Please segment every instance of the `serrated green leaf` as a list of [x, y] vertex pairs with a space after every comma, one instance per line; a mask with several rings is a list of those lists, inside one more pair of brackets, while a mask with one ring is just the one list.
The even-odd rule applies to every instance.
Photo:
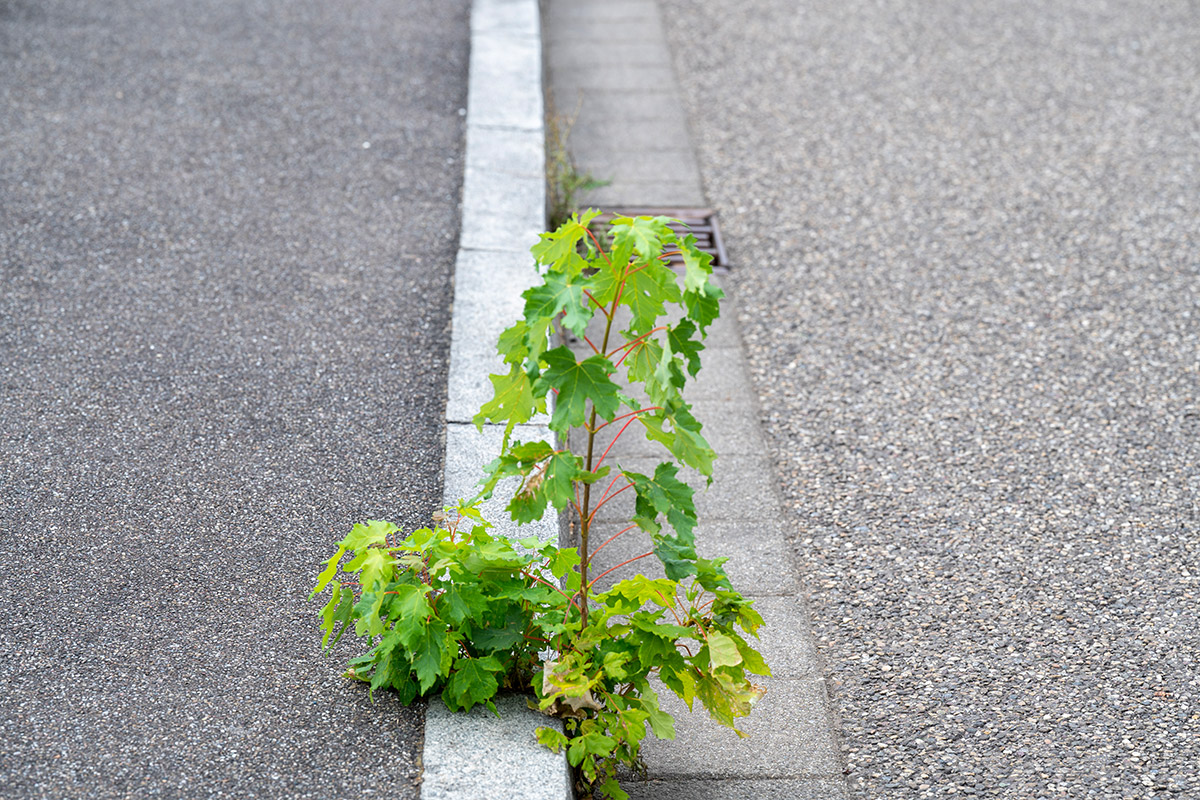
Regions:
[[[394, 524], [386, 521], [371, 520], [364, 524], [362, 523], [355, 524], [349, 534], [339, 543], [339, 547], [349, 550], [360, 551], [372, 545], [386, 544], [389, 536], [399, 530]], [[348, 567], [346, 571], [354, 571]]]
[[559, 389], [549, 427], [564, 436], [570, 428], [584, 425], [589, 400], [601, 418], [611, 420], [619, 410], [618, 387], [608, 376], [614, 371], [611, 362], [599, 355], [590, 357], [581, 362], [577, 362], [573, 353], [563, 345], [547, 352], [544, 356], [547, 366], [539, 378], [537, 384], [543, 394], [554, 388]]
[[684, 292], [682, 298], [686, 311], [687, 317], [696, 323], [702, 336], [706, 335], [708, 326], [720, 316], [719, 300], [724, 296], [723, 291], [717, 287], [710, 285], [705, 293], [694, 291]]
[[373, 547], [361, 551], [351, 564], [356, 565], [355, 569], [361, 569], [360, 582], [364, 591], [371, 591], [377, 586], [381, 589], [391, 582], [394, 574], [395, 563], [391, 553], [383, 549]]
[[549, 563], [550, 569], [555, 578], [560, 579], [570, 571], [577, 567], [581, 562], [581, 556], [578, 549], [574, 548], [559, 548], [554, 554]]
[[629, 663], [630, 659], [629, 655], [625, 653], [609, 652], [604, 655], [602, 666], [604, 673], [609, 677], [616, 680], [623, 681], [628, 677], [628, 672], [624, 669], [625, 665]]
[[646, 265], [630, 270], [626, 279], [620, 302], [629, 308], [631, 313], [630, 332], [636, 336], [646, 334], [652, 329], [659, 318], [665, 314], [665, 304], [679, 301], [680, 295], [675, 273], [661, 262], [655, 261]]
[[538, 243], [530, 249], [537, 263], [550, 267], [550, 271], [564, 273], [574, 276], [579, 274], [587, 263], [578, 252], [579, 242], [587, 237], [587, 226], [598, 212], [588, 211], [581, 216], [575, 215], [553, 232], [540, 234]]
[[395, 630], [404, 646], [411, 649], [425, 635], [427, 620], [432, 610], [426, 595], [429, 590], [428, 586], [406, 585], [397, 585], [389, 594], [388, 606], [389, 618], [395, 620]]
[[637, 218], [620, 217], [613, 219], [611, 231], [615, 250], [629, 250], [640, 255], [638, 262], [657, 260], [662, 254], [664, 239], [674, 235], [668, 226], [666, 217], [656, 217], [642, 216]]
[[412, 648], [412, 663], [419, 682], [420, 695], [428, 692], [439, 679], [448, 675], [456, 652], [458, 648], [457, 640], [447, 635], [445, 631], [429, 626], [419, 641], [415, 642]]
[[451, 711], [468, 710], [475, 705], [490, 700], [495, 694], [499, 687], [496, 674], [503, 672], [503, 665], [494, 655], [480, 658], [460, 657], [455, 661], [450, 678], [442, 694], [443, 701]]
[[325, 588], [336, 575], [338, 571], [338, 564], [346, 551], [346, 547], [339, 547], [334, 555], [326, 562], [327, 566], [319, 575], [317, 583], [307, 599], [311, 600]]
[[685, 273], [684, 286], [686, 291], [704, 294], [711, 288], [709, 281], [712, 270], [711, 267], [712, 255], [696, 248], [696, 238], [690, 234], [686, 234], [682, 239], [677, 240], [685, 265]]
[[561, 732], [552, 728], [542, 726], [535, 729], [535, 735], [538, 742], [554, 752], [560, 752], [568, 743], [568, 738]]
[[648, 719], [653, 733], [658, 738], [664, 740], [673, 740], [676, 736], [673, 717], [667, 712], [660, 710], [658, 696], [648, 684], [642, 691], [640, 701], [642, 707], [648, 715]]
[[528, 338], [529, 330], [524, 320], [519, 320], [501, 333], [498, 339], [497, 352], [503, 357], [504, 363], [513, 364], [522, 364], [529, 355]]
[[544, 276], [544, 282], [527, 290], [522, 295], [526, 300], [524, 314], [527, 326], [534, 320], [556, 320], [560, 314], [564, 314], [563, 325], [582, 338], [593, 313], [585, 298], [584, 291], [589, 282], [585, 279], [574, 279], [570, 276], [562, 273], [550, 272]]
[[528, 376], [518, 365], [514, 365], [507, 375], [489, 374], [494, 393], [493, 399], [484, 404], [472, 419], [477, 429], [481, 430], [486, 421], [506, 424], [506, 435], [511, 432], [514, 426], [528, 421], [534, 413], [536, 406], [533, 394], [533, 385]]
[[693, 377], [697, 375], [701, 365], [700, 352], [705, 348], [703, 343], [692, 338], [698, 331], [693, 321], [685, 318], [668, 330], [668, 340], [672, 353], [681, 357], [686, 361], [688, 373]]
[[770, 676], [772, 672], [760, 653], [741, 637], [735, 634], [731, 634], [731, 638], [737, 643], [738, 650], [742, 657], [742, 665], [745, 670], [756, 675]]

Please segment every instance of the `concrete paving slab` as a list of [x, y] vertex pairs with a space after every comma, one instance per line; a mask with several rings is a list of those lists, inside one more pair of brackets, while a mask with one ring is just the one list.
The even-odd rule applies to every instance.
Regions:
[[456, 262], [455, 281], [458, 288], [454, 305], [455, 322], [452, 330], [446, 418], [449, 422], [469, 423], [483, 404], [492, 400], [495, 391], [487, 375], [508, 373], [496, 347], [498, 336], [522, 315], [524, 302], [519, 293], [539, 281], [532, 257], [519, 252], [476, 250], [460, 250]]
[[[503, 435], [502, 426], [486, 425], [481, 433], [472, 425], [449, 423], [447, 427], [444, 501], [449, 504], [460, 498], [469, 498], [476, 494], [479, 480], [483, 475], [481, 467], [498, 456]], [[534, 535], [543, 541], [557, 541], [559, 534], [559, 516], [550, 508], [543, 519], [524, 525], [514, 523], [505, 509], [521, 482], [516, 477], [500, 481], [492, 498], [481, 504], [481, 512], [497, 531], [513, 539]], [[553, 440], [553, 433], [543, 426], [523, 425], [514, 430], [513, 437], [520, 441]]]
[[422, 800], [459, 800], [508, 797], [532, 800], [564, 800], [572, 795], [571, 778], [562, 755], [551, 752], [536, 741], [535, 730], [542, 726], [563, 730], [561, 722], [528, 709], [525, 695], [507, 695], [495, 699], [499, 717], [479, 706], [466, 713], [451, 713], [439, 699], [431, 699], [427, 712]]
[[[701, 521], [695, 532], [697, 554], [707, 558], [726, 557], [725, 569], [735, 588], [748, 596], [798, 596], [800, 589], [793, 563], [793, 555], [783, 525], [769, 521], [739, 522]], [[600, 552], [594, 562], [596, 574], [648, 551], [651, 545], [646, 533], [635, 530], [620, 536]], [[598, 523], [592, 530], [593, 541], [601, 544], [629, 524], [623, 521], [619, 523]], [[652, 577], [663, 577], [662, 565], [655, 559], [650, 558], [636, 562], [636, 566], [629, 567]], [[630, 575], [628, 571], [618, 570], [599, 584], [602, 588], [610, 588], [613, 583]]]
[[545, 166], [545, 143], [542, 131], [490, 126], [468, 125], [467, 132], [466, 168], [505, 175], [544, 180]]
[[[757, 682], [768, 690], [747, 718], [738, 720], [738, 728], [749, 736], [739, 739], [733, 731], [714, 722], [697, 701], [694, 711], [689, 713], [685, 704], [664, 687], [659, 693], [660, 706], [676, 717], [677, 738], [673, 741], [663, 741], [650, 736], [643, 742], [643, 753], [649, 769], [648, 777], [667, 779], [753, 779], [766, 778], [830, 777], [841, 771], [836, 741], [828, 728], [812, 724], [812, 720], [827, 719], [829, 712], [824, 680], [763, 678]], [[686, 724], [679, 723], [687, 715]]]
[[847, 800], [849, 795], [844, 781], [824, 779], [741, 779], [705, 780], [673, 778], [666, 780], [633, 781], [623, 782], [622, 787], [629, 793], [631, 800], [774, 800], [781, 797], [790, 800]]
[[[760, 434], [757, 412], [743, 403], [720, 401], [698, 401], [692, 404], [692, 413], [703, 426], [702, 433], [711, 446], [720, 456], [751, 455], [762, 453], [765, 447]], [[663, 444], [645, 437], [645, 425], [634, 421], [619, 439], [622, 457], [644, 457], [648, 458], [667, 457], [668, 453]], [[602, 453], [608, 448], [624, 423], [607, 426], [596, 434], [594, 445]], [[572, 431], [570, 442], [573, 448], [586, 448], [587, 435], [585, 431]]]
[[631, 42], [619, 39], [577, 39], [560, 42], [550, 41], [544, 48], [546, 66], [551, 70], [582, 71], [606, 73], [613, 63], [618, 63], [631, 67], [648, 67], [671, 68], [670, 54], [664, 49], [654, 47], [652, 42]]
[[[791, 547], [781, 527], [769, 522], [737, 523], [716, 521], [700, 523], [695, 532], [697, 553], [702, 557], [711, 558], [724, 557], [728, 559], [725, 568], [735, 588], [748, 596], [794, 596], [800, 592], [799, 582], [793, 567]], [[622, 535], [604, 548], [595, 559], [593, 574], [599, 575], [607, 569], [646, 552], [652, 547], [646, 533], [635, 530]], [[653, 557], [638, 561], [625, 570], [618, 570], [598, 583], [602, 590], [638, 571], [655, 578], [664, 576], [661, 564]], [[603, 543], [629, 524], [624, 521], [618, 523], [597, 523], [591, 532], [593, 541]]]
[[[596, 87], [584, 89], [564, 90], [553, 94], [558, 111], [573, 111], [578, 107], [575, 123], [580, 130], [591, 130], [595, 126], [615, 120], [630, 122], [657, 121], [677, 127], [686, 127], [686, 116], [675, 91], [670, 88], [644, 88], [634, 91]], [[596, 146], [599, 151], [604, 143], [597, 140]], [[636, 151], [629, 155], [639, 155]]]
[[541, 71], [541, 53], [539, 41], [535, 38], [500, 30], [490, 35], [482, 35], [473, 41], [472, 64], [468, 98], [472, 125], [516, 128], [526, 130], [540, 130], [543, 123], [543, 99], [540, 86], [530, 86], [523, 78], [533, 70]]
[[[719, 457], [716, 462], [712, 485], [705, 489], [705, 478], [692, 469], [681, 469], [678, 477], [695, 490], [694, 501], [699, 519], [728, 521], [747, 520], [773, 520], [780, 511], [774, 483], [772, 463], [767, 455]], [[634, 501], [633, 492], [627, 491], [605, 503], [597, 512], [596, 519], [606, 522], [627, 520], [632, 517]], [[615, 456], [610, 455], [622, 468], [651, 476], [662, 459]]]
[[[610, 152], [616, 149], [643, 153], [664, 150], [676, 150], [688, 146], [688, 139], [685, 131], [664, 129], [659, 118], [641, 113], [638, 118], [629, 120], [613, 119], [591, 123], [586, 128], [577, 124], [571, 135], [572, 152], [579, 163], [587, 163], [590, 151]], [[573, 108], [579, 97], [584, 98], [582, 106], [586, 107], [590, 89], [586, 87], [564, 83], [556, 85], [555, 94], [557, 107], [561, 111]], [[694, 207], [704, 205], [701, 201], [682, 200], [666, 204], [681, 207]], [[692, 176], [680, 176], [675, 180], [687, 180]]]
[[551, 39], [565, 35], [579, 36], [594, 35], [606, 35], [615, 32], [610, 26], [625, 24], [653, 26], [653, 34], [662, 37], [661, 17], [655, 0], [576, 0], [569, 3], [553, 2], [545, 4], [545, 35]]
[[462, 222], [460, 245], [464, 249], [499, 250], [526, 253], [538, 240], [538, 235], [544, 230], [545, 182], [542, 178], [514, 175], [499, 169], [467, 168], [464, 175]]
[[[702, 205], [704, 194], [700, 180], [670, 180], [666, 179], [646, 181], [623, 180], [618, 173], [610, 185], [581, 194], [584, 204], [599, 207], [616, 207], [635, 204], [658, 206], [673, 206], [678, 205], [694, 207]], [[596, 175], [607, 175], [600, 167], [586, 169]], [[664, 140], [673, 146], [678, 140]], [[580, 165], [587, 164], [586, 160], [580, 159]]]

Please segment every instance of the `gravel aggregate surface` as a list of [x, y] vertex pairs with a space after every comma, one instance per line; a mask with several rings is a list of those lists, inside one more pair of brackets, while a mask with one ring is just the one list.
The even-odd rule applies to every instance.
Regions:
[[359, 648], [346, 641], [332, 660], [320, 656], [315, 603], [305, 602], [320, 562], [354, 521], [383, 515], [407, 526], [425, 523], [440, 500], [451, 272], [457, 243], [468, 47], [467, 0], [332, 3], [309, 0], [49, 2], [0, 0], [0, 544], [4, 549], [0, 599], [8, 619], [0, 647], [0, 794], [7, 798], [226, 797], [417, 797], [423, 713], [343, 679], [338, 661]]
[[1200, 797], [1200, 622], [1200, 34], [1200, 15], [1194, 2], [815, 0], [809, 2], [661, 0], [709, 199], [721, 212], [745, 341], [775, 466], [796, 525], [796, 539], [833, 700], [840, 716], [850, 784], [864, 798], [990, 797], [1053, 798]]

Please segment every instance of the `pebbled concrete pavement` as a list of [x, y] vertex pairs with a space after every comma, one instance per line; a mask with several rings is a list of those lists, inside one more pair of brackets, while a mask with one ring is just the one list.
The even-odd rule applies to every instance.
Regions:
[[353, 520], [384, 515], [408, 526], [423, 523], [440, 501], [451, 270], [456, 248], [467, 78], [467, 4], [278, 2], [96, 3], [6, 0], [0, 4], [0, 516], [7, 631], [0, 645], [0, 794], [11, 797], [416, 797], [422, 714], [382, 694], [375, 705], [318, 653], [313, 605], [304, 601], [317, 565]]
[[722, 211], [745, 339], [774, 465], [800, 533], [797, 548], [844, 733], [851, 784], [859, 797], [1127, 798], [1196, 796], [1200, 751], [1200, 630], [1195, 617], [1200, 569], [1200, 165], [1196, 134], [1200, 113], [1200, 18], [1191, 2], [813, 2], [662, 0], [664, 17], [710, 200]]

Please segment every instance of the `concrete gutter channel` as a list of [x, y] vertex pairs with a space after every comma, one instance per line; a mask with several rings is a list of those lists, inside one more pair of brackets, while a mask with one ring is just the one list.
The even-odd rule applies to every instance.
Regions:
[[[469, 495], [483, 464], [495, 457], [502, 429], [491, 425], [479, 434], [469, 420], [490, 394], [490, 385], [476, 377], [501, 368], [493, 347], [498, 333], [522, 313], [520, 295], [537, 277], [528, 251], [545, 224], [542, 14], [544, 10], [550, 88], [562, 108], [572, 108], [584, 96], [572, 146], [581, 167], [614, 182], [586, 201], [606, 204], [696, 206], [705, 204], [655, 0], [547, 0], [542, 10], [536, 0], [475, 0], [471, 22], [471, 53], [461, 237], [456, 269], [448, 395], [444, 495], [447, 502]], [[736, 586], [755, 598], [768, 626], [761, 646], [776, 675], [763, 681], [768, 693], [742, 727], [751, 738], [740, 740], [699, 713], [674, 706], [678, 738], [673, 742], [644, 741], [648, 775], [624, 785], [634, 799], [784, 797], [814, 800], [848, 797], [832, 718], [773, 472], [762, 443], [756, 400], [745, 375], [734, 302], [727, 302], [709, 337], [704, 370], [690, 399], [720, 457], [712, 488], [698, 498], [698, 545], [703, 554], [732, 556], [727, 568]], [[472, 714], [450, 714], [437, 700], [429, 704], [426, 721], [421, 797], [426, 800], [502, 797], [555, 800], [573, 797], [565, 756], [548, 752], [534, 741], [533, 729], [555, 722], [526, 708], [522, 696], [500, 701], [501, 719], [477, 708]], [[653, 464], [649, 444], [626, 438], [613, 451], [629, 466]], [[558, 538], [560, 521], [550, 514], [518, 535]], [[500, 527], [507, 494], [501, 490], [483, 511]], [[638, 96], [628, 93], [649, 77], [657, 87]], [[550, 436], [544, 425], [530, 425], [526, 437]], [[647, 55], [632, 61], [612, 49], [616, 41], [621, 52]]]

